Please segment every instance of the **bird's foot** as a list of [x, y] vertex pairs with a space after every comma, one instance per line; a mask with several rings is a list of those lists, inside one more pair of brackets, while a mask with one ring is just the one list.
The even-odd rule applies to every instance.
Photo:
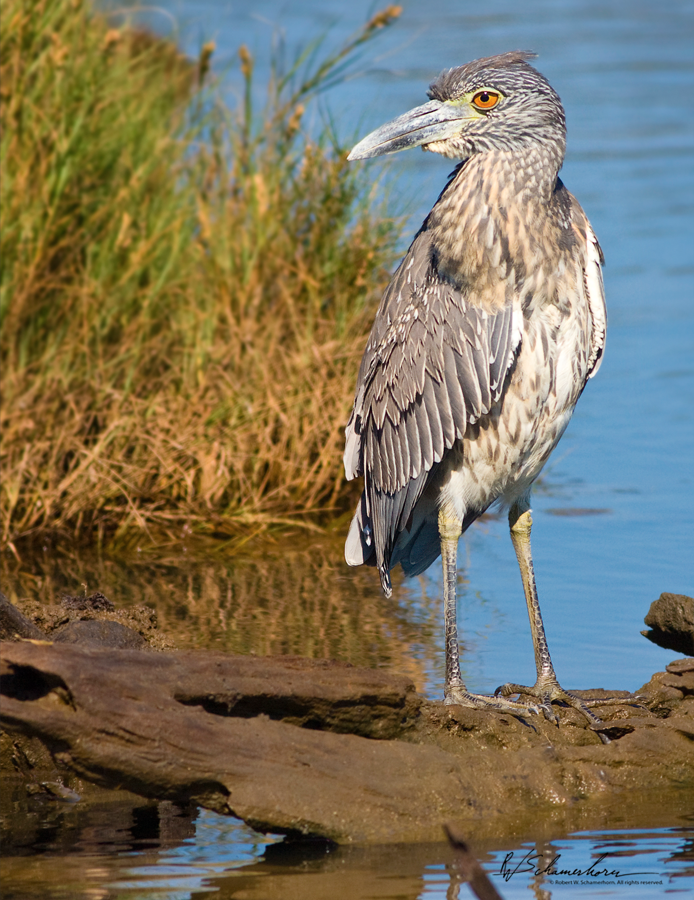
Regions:
[[609, 743], [609, 738], [601, 732], [605, 725], [601, 719], [590, 710], [596, 707], [636, 702], [629, 698], [582, 698], [562, 688], [554, 677], [548, 678], [539, 678], [534, 686], [530, 687], [513, 683], [506, 683], [497, 688], [495, 692], [495, 697], [506, 698], [516, 695], [534, 698], [538, 701], [539, 710], [544, 714], [545, 718], [554, 724], [559, 725], [559, 719], [552, 707], [553, 702], [562, 703], [575, 709], [587, 719], [592, 729], [596, 731], [603, 743]]
[[444, 695], [444, 704], [449, 705], [459, 705], [465, 707], [509, 713], [519, 716], [533, 714], [537, 715], [540, 711], [538, 706], [508, 699], [504, 696], [488, 696], [469, 692], [463, 683], [446, 685]]

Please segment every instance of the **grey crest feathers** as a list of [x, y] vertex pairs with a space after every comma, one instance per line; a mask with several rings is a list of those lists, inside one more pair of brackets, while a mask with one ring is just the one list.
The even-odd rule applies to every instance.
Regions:
[[503, 94], [501, 102], [478, 121], [461, 131], [459, 139], [450, 143], [446, 150], [436, 146], [436, 150], [452, 157], [465, 158], [474, 153], [492, 149], [510, 149], [541, 141], [545, 147], [554, 146], [556, 155], [564, 159], [566, 133], [565, 114], [559, 97], [545, 77], [526, 61], [536, 55], [523, 51], [513, 51], [492, 57], [475, 60], [465, 65], [442, 72], [429, 87], [428, 96], [445, 104], [458, 101], [463, 96], [482, 88], [495, 88]]
[[515, 74], [516, 79], [523, 76], [538, 80], [551, 88], [545, 78], [533, 67], [528, 64], [528, 60], [536, 58], [537, 54], [527, 51], [516, 50], [490, 57], [474, 60], [462, 66], [450, 68], [441, 72], [430, 85], [427, 94], [429, 98], [443, 101], [456, 99], [476, 87], [489, 87], [485, 75], [498, 76], [500, 70], [504, 70], [512, 78]]

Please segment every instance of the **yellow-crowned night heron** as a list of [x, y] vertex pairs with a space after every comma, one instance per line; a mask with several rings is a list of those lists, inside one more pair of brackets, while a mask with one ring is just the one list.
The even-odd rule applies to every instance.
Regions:
[[[376, 130], [352, 149], [349, 159], [365, 159], [417, 146], [460, 161], [413, 241], [381, 301], [360, 368], [353, 411], [346, 432], [345, 468], [348, 479], [364, 475], [364, 490], [345, 545], [349, 565], [376, 564], [386, 596], [391, 594], [390, 570], [399, 562], [408, 575], [421, 573], [441, 554], [443, 560], [446, 660], [445, 701], [483, 708], [542, 712], [555, 722], [551, 701], [568, 702], [595, 724], [600, 722], [583, 701], [559, 686], [549, 654], [536, 591], [530, 547], [531, 516], [529, 498], [531, 487], [563, 433], [588, 379], [598, 371], [605, 342], [606, 315], [601, 272], [602, 252], [583, 210], [557, 176], [565, 155], [565, 115], [559, 98], [546, 79], [527, 62], [534, 54], [512, 51], [443, 72], [430, 86], [429, 101]], [[537, 679], [534, 686], [503, 684], [492, 698], [468, 692], [461, 678], [456, 621], [456, 555], [459, 536], [498, 499], [508, 505], [511, 536], [520, 567], [534, 645]], [[517, 694], [529, 697], [528, 703], [506, 699]]]

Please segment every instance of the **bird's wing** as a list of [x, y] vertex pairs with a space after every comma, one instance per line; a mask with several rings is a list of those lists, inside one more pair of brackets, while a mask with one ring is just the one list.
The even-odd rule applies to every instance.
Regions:
[[345, 470], [348, 478], [365, 475], [365, 496], [353, 524], [354, 529], [370, 528], [374, 534], [349, 534], [346, 556], [353, 565], [365, 562], [374, 550], [385, 588], [388, 583], [388, 564], [396, 537], [405, 527], [434, 467], [456, 440], [462, 438], [467, 426], [489, 410], [499, 397], [520, 340], [520, 328], [515, 320], [512, 297], [497, 312], [488, 312], [437, 272], [431, 234], [424, 229], [418, 234], [385, 293], [361, 365], [353, 413], [346, 430]]
[[586, 258], [584, 272], [584, 288], [592, 319], [590, 354], [588, 360], [588, 378], [594, 377], [601, 365], [605, 345], [607, 317], [602, 274], [602, 266], [604, 262], [603, 254], [597, 239], [588, 221], [584, 215], [587, 243]]

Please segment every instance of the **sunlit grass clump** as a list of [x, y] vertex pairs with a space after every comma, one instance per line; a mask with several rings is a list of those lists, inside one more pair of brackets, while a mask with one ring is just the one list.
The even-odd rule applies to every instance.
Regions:
[[239, 54], [247, 92], [240, 109], [226, 110], [212, 87], [204, 86], [211, 48], [206, 46], [196, 64], [183, 58], [173, 45], [125, 27], [114, 29], [77, 0], [5, 0], [1, 21], [2, 233], [0, 293], [2, 324], [2, 541], [50, 532], [103, 541], [143, 530], [177, 535], [183, 527], [210, 533], [245, 534], [272, 523], [317, 521], [317, 512], [344, 507], [349, 500], [341, 469], [343, 428], [349, 414], [356, 369], [375, 300], [392, 261], [397, 228], [368, 197], [327, 126], [317, 141], [303, 131], [304, 104], [333, 78], [358, 46], [399, 11], [394, 7], [377, 17], [339, 53], [272, 80], [265, 109], [256, 113], [251, 106], [253, 61], [243, 47]]

